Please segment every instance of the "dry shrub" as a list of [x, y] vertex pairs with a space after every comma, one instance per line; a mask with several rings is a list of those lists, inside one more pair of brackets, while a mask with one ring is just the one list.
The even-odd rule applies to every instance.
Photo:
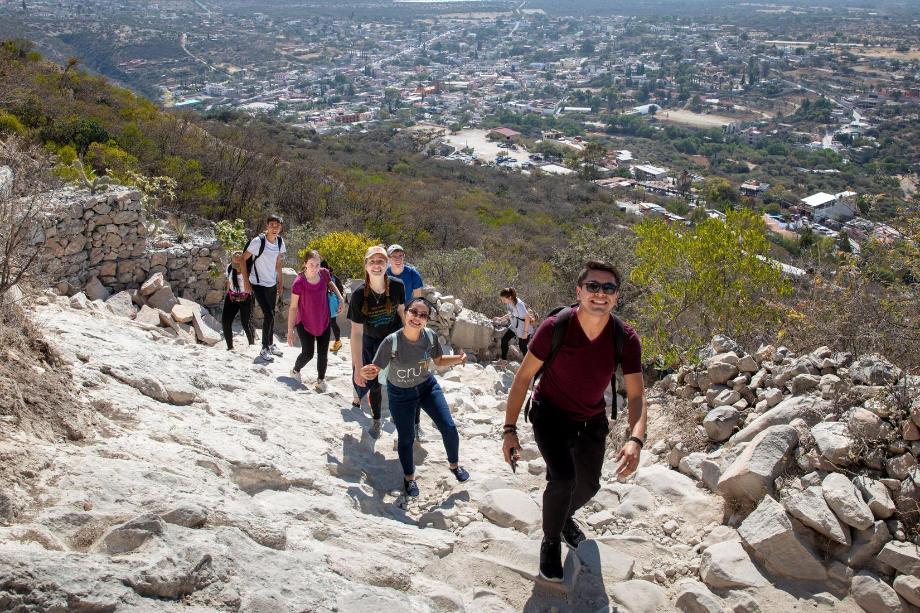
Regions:
[[43, 238], [41, 231], [39, 194], [52, 184], [49, 161], [40, 149], [16, 137], [10, 137], [5, 140], [0, 139], [0, 303], [12, 287], [27, 279], [29, 275], [34, 273]]

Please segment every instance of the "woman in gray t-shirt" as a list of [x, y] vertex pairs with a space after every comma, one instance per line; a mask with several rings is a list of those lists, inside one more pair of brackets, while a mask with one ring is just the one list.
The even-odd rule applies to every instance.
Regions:
[[439, 366], [448, 366], [462, 363], [465, 359], [465, 352], [455, 356], [444, 356], [435, 334], [426, 328], [433, 306], [423, 298], [414, 298], [408, 303], [405, 313], [405, 324], [403, 328], [387, 336], [380, 345], [372, 363], [361, 368], [361, 374], [366, 380], [374, 379], [385, 368], [390, 413], [397, 428], [399, 457], [404, 475], [404, 488], [407, 495], [414, 497], [420, 495], [415, 476], [413, 449], [415, 437], [415, 408], [420, 405], [436, 425], [441, 434], [451, 471], [460, 482], [466, 481], [470, 475], [459, 463], [459, 435], [442, 390], [430, 370], [432, 361]]

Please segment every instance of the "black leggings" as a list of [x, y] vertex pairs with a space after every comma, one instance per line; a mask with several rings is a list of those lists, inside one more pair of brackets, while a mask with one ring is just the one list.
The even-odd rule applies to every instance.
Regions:
[[238, 312], [241, 317], [241, 324], [250, 345], [254, 345], [254, 331], [252, 321], [252, 312], [253, 300], [251, 296], [246, 300], [241, 302], [231, 301], [228, 293], [225, 297], [222, 314], [222, 322], [224, 335], [228, 351], [233, 349], [233, 335], [232, 324]]
[[543, 497], [543, 528], [545, 539], [559, 539], [565, 521], [589, 501], [600, 488], [600, 479], [606, 448], [606, 441], [609, 428], [607, 417], [605, 412], [587, 420], [579, 420], [568, 417], [563, 411], [544, 401], [534, 401], [529, 414], [535, 440], [545, 462], [547, 485]]
[[324, 379], [327, 367], [327, 360], [330, 337], [330, 327], [328, 326], [321, 335], [315, 336], [306, 331], [302, 324], [298, 323], [296, 328], [301, 344], [301, 352], [296, 359], [294, 367], [295, 371], [300, 372], [305, 365], [314, 357], [314, 340], [316, 345], [317, 367], [318, 379]]
[[330, 326], [333, 337], [335, 341], [339, 341], [341, 336], [340, 329], [335, 316], [330, 317]]
[[274, 313], [277, 300], [277, 285], [269, 287], [253, 284], [252, 287], [255, 298], [262, 312], [263, 316], [262, 336], [261, 343], [263, 348], [268, 348], [273, 344], [274, 330]]
[[509, 347], [509, 344], [512, 339], [517, 338], [517, 343], [523, 357], [527, 355], [529, 339], [518, 338], [512, 329], [509, 328], [505, 333], [501, 339], [501, 359], [506, 361]]

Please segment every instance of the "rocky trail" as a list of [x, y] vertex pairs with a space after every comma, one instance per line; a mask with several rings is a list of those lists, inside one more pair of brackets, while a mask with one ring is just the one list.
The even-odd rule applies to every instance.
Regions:
[[744, 550], [736, 529], [723, 525], [724, 499], [667, 464], [685, 456], [673, 440], [675, 403], [683, 402], [657, 388], [651, 390], [650, 449], [636, 475], [622, 484], [615, 479], [612, 444], [599, 494], [578, 516], [590, 539], [566, 555], [566, 583], [558, 587], [535, 581], [540, 539], [540, 500], [545, 470], [527, 426], [522, 428], [523, 460], [515, 474], [501, 461], [499, 437], [511, 371], [469, 363], [439, 376], [461, 433], [461, 462], [473, 473], [470, 481], [458, 484], [448, 470], [441, 441], [428, 417], [422, 417], [427, 438], [415, 447], [421, 497], [408, 503], [402, 495], [394, 428], [388, 420], [380, 440], [367, 437], [368, 414], [351, 406], [349, 346], [330, 356], [327, 393], [320, 393], [288, 377], [297, 349], [266, 365], [255, 360], [258, 351], [237, 340], [237, 349], [186, 343], [165, 329], [116, 315], [100, 301], [76, 301], [50, 293], [38, 299], [30, 312], [71, 371], [88, 416], [84, 440], [70, 442], [42, 439], [0, 421], [0, 457], [20, 457], [19, 479], [5, 482], [0, 528], [0, 611], [377, 611], [386, 606], [415, 611], [860, 611], [844, 587], [769, 581]]

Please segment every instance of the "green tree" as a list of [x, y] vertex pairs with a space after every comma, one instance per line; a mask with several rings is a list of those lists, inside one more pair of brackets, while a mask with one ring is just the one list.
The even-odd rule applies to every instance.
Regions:
[[[364, 278], [364, 254], [369, 247], [377, 244], [380, 242], [363, 234], [358, 234], [348, 231], [338, 231], [323, 235], [310, 242], [307, 248], [318, 251], [340, 278]], [[302, 259], [305, 252], [301, 252], [297, 255]]]
[[675, 227], [660, 220], [646, 221], [637, 226], [636, 265], [630, 276], [631, 281], [645, 290], [638, 304], [639, 325], [647, 351], [667, 364], [674, 364], [688, 356], [715, 333], [724, 333], [744, 341], [770, 321], [778, 321], [782, 311], [775, 302], [791, 290], [777, 265], [766, 259], [769, 249], [762, 217], [751, 210], [728, 211], [725, 221], [711, 217], [691, 229]]

